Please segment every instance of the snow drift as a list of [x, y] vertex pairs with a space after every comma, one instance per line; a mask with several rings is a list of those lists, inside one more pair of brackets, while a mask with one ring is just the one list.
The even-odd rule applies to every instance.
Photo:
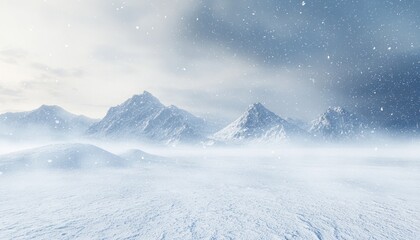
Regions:
[[107, 167], [122, 167], [127, 165], [127, 161], [124, 159], [116, 155], [93, 145], [85, 144], [55, 144], [38, 148], [2, 155], [0, 155], [0, 172], [7, 172], [21, 170], [50, 169], [87, 169]]

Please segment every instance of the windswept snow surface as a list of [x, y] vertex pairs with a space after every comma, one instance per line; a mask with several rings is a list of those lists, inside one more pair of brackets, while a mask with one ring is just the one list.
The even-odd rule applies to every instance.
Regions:
[[119, 169], [105, 169], [86, 171], [62, 171], [24, 172], [0, 175], [0, 239], [417, 239], [420, 235], [420, 151], [413, 148], [320, 149], [316, 148], [297, 149], [280, 147], [276, 149], [205, 149], [197, 150], [162, 149], [157, 153], [169, 157], [167, 161], [148, 163], [134, 167]]

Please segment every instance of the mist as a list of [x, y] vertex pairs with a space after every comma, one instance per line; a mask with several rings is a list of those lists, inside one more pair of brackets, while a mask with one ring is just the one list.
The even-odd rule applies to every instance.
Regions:
[[420, 1], [412, 0], [339, 0], [312, 1], [270, 0], [199, 0], [137, 0], [45, 1], [1, 0], [0, 5], [0, 198], [0, 239], [319, 239], [419, 239], [420, 233]]

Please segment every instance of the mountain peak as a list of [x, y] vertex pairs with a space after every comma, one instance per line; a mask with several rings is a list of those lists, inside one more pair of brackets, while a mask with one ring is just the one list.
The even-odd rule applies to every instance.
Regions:
[[135, 97], [150, 98], [157, 99], [156, 97], [151, 94], [151, 93], [147, 91], [143, 91], [143, 93], [132, 96]]
[[244, 116], [248, 116], [253, 115], [260, 117], [265, 117], [272, 116], [276, 115], [259, 102], [258, 102], [249, 106], [247, 110], [244, 114]]
[[161, 102], [154, 96], [149, 92], [145, 91], [142, 94], [134, 95], [124, 103], [131, 105], [134, 105], [153, 104], [161, 105]]
[[258, 102], [251, 104], [248, 109], [248, 111], [251, 110], [261, 110], [268, 111], [268, 110], [264, 105], [259, 102]]
[[26, 113], [29, 118], [36, 119], [57, 118], [70, 119], [77, 116], [67, 111], [61, 107], [56, 105], [42, 105], [38, 108], [33, 110]]
[[99, 122], [93, 125], [89, 128], [88, 133], [100, 136], [105, 136], [117, 138], [126, 137], [143, 140], [148, 140], [166, 142], [171, 142], [195, 140], [203, 138], [200, 132], [206, 127], [203, 120], [194, 116], [186, 111], [178, 108], [172, 105], [168, 107], [164, 105], [155, 97], [150, 93], [145, 91], [141, 94], [135, 95], [121, 104], [110, 109], [105, 117]]
[[327, 140], [340, 140], [352, 138], [362, 138], [368, 129], [368, 124], [364, 118], [354, 113], [348, 111], [343, 108], [338, 106], [339, 107], [329, 107], [326, 112], [322, 114], [316, 119], [312, 121], [312, 125], [309, 131], [315, 136], [319, 136]]
[[243, 122], [255, 122], [253, 123], [259, 122], [259, 124], [265, 124], [270, 123], [274, 121], [275, 122], [279, 121], [281, 118], [274, 113], [272, 112], [268, 109], [262, 104], [258, 102], [249, 106], [247, 111], [243, 114], [240, 121]]
[[79, 136], [95, 121], [82, 115], [76, 115], [69, 112], [59, 106], [53, 105], [42, 105], [35, 110], [23, 112], [7, 113], [0, 115], [1, 120], [0, 129], [5, 129], [8, 135], [21, 138], [30, 138], [35, 134], [37, 137], [58, 138]]
[[226, 141], [242, 141], [246, 139], [251, 140], [259, 140], [264, 141], [269, 139], [278, 141], [279, 140], [284, 140], [294, 135], [300, 134], [302, 130], [292, 124], [288, 123], [288, 122], [269, 110], [259, 102], [257, 102], [249, 106], [248, 110], [236, 120], [218, 132], [214, 134], [215, 139]]
[[330, 107], [327, 109], [327, 113], [333, 113], [333, 112], [341, 114], [343, 114], [349, 112], [342, 107], [340, 106], [336, 106], [334, 107]]
[[42, 105], [38, 108], [32, 111], [36, 112], [38, 111], [49, 112], [61, 112], [65, 111], [64, 109], [56, 105], [44, 105], [46, 104]]
[[139, 95], [141, 95], [150, 97], [154, 97], [151, 93], [145, 90], [145, 92], [144, 90], [142, 94]]

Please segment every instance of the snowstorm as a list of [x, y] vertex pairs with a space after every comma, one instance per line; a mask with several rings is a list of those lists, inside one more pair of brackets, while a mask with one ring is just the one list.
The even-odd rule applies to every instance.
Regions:
[[41, 1], [5, 0], [0, 3], [0, 214], [0, 239], [333, 239], [420, 239], [420, 2], [413, 0], [362, 1], [354, 0], [299, 1], [291, 0], [241, 1], [201, 0], [152, 1], [146, 0]]

